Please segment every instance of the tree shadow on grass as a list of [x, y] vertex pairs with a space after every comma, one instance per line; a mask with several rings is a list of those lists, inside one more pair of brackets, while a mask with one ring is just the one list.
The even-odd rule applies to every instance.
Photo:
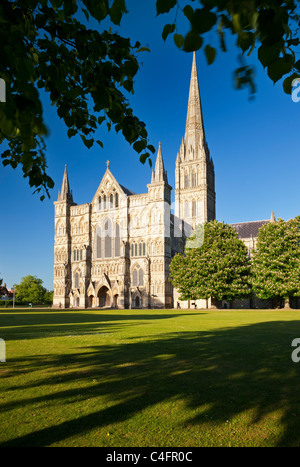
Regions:
[[[74, 335], [82, 335], [86, 334], [115, 332], [118, 326], [123, 329], [125, 321], [127, 326], [133, 326], [142, 325], [143, 321], [171, 319], [180, 315], [180, 313], [168, 312], [170, 313], [149, 313], [149, 310], [144, 313], [140, 310], [137, 312], [127, 312], [121, 313], [116, 310], [112, 310], [111, 313], [105, 313], [101, 311], [86, 312], [78, 311], [67, 312], [63, 311], [33, 312], [28, 311], [23, 313], [15, 312], [3, 312], [2, 317], [0, 312], [1, 320], [0, 337], [7, 341], [23, 339], [37, 339], [47, 337], [65, 336]], [[189, 314], [185, 312], [185, 317]]]
[[[255, 424], [280, 409], [280, 423], [283, 428], [272, 442], [275, 446], [300, 446], [300, 440], [300, 367], [290, 359], [292, 351], [291, 342], [296, 337], [300, 337], [300, 321], [278, 321], [248, 325], [209, 332], [176, 332], [125, 344], [93, 346], [85, 353], [80, 352], [66, 355], [32, 357], [19, 362], [22, 366], [27, 365], [31, 372], [44, 367], [43, 377], [26, 388], [55, 386], [56, 391], [42, 394], [29, 400], [18, 400], [2, 405], [1, 411], [10, 412], [27, 404], [52, 403], [62, 406], [95, 399], [101, 396], [109, 397], [110, 406], [46, 428], [38, 429], [30, 434], [0, 443], [0, 446], [46, 446], [61, 442], [71, 437], [85, 434], [94, 429], [128, 420], [136, 414], [165, 401], [183, 400], [186, 405], [186, 417], [184, 425], [192, 428], [204, 424], [211, 418], [217, 425], [249, 411], [253, 412], [251, 424]], [[91, 376], [96, 383], [91, 386]], [[181, 445], [178, 439], [177, 447]]]

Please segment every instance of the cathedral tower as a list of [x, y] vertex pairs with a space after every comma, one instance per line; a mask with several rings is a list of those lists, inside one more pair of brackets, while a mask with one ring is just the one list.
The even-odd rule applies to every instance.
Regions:
[[66, 164], [61, 189], [58, 195], [58, 200], [54, 202], [55, 208], [55, 234], [54, 257], [54, 291], [53, 306], [62, 308], [69, 307], [69, 294], [71, 286], [71, 274], [70, 265], [71, 247], [70, 224], [70, 208], [73, 204], [73, 198], [68, 179], [67, 167]]
[[175, 216], [184, 221], [184, 230], [188, 236], [190, 232], [198, 224], [206, 222], [215, 219], [215, 186], [214, 165], [207, 145], [204, 128], [199, 87], [196, 62], [195, 51], [193, 57], [188, 103], [185, 134], [181, 144], [179, 153], [177, 155], [175, 173]]
[[150, 307], [165, 307], [169, 308], [173, 305], [172, 296], [172, 289], [169, 280], [169, 267], [171, 260], [171, 245], [170, 218], [171, 192], [172, 188], [169, 184], [167, 174], [164, 165], [161, 147], [160, 141], [154, 170], [152, 174], [151, 183], [147, 185], [149, 197], [148, 199], [149, 225], [149, 232], [156, 246], [152, 250], [152, 254], [150, 260]]

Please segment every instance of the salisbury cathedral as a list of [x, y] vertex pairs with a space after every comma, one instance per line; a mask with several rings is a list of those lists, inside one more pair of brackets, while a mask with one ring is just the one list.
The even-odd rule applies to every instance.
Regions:
[[[91, 202], [79, 206], [74, 202], [66, 167], [63, 177], [62, 186], [55, 204], [54, 288], [53, 307], [60, 308], [110, 307], [115, 308], [171, 308], [177, 305], [178, 298], [169, 281], [169, 267], [171, 259], [176, 252], [183, 253], [186, 239], [197, 225], [215, 219], [215, 207], [216, 203], [214, 166], [205, 137], [196, 63], [196, 58], [194, 53], [192, 66], [185, 131], [175, 163], [175, 212], [171, 213], [171, 190], [163, 160], [163, 150], [160, 143], [151, 180], [145, 193], [136, 194], [122, 185], [115, 179], [108, 160], [105, 173]], [[240, 238], [245, 242], [250, 254], [255, 245], [259, 227], [265, 223], [273, 220], [273, 213], [270, 220], [234, 224]], [[208, 302], [199, 300], [197, 304], [200, 308], [209, 306]], [[190, 306], [186, 302], [181, 307]]]

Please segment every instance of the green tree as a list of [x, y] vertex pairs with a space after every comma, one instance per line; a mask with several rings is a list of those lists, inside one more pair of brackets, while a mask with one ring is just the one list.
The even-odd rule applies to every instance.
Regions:
[[46, 290], [44, 294], [43, 301], [44, 304], [48, 305], [52, 305], [53, 301], [53, 294], [54, 296], [53, 292]]
[[[283, 84], [284, 91], [290, 95], [292, 88], [292, 84], [295, 79], [300, 79], [300, 62], [299, 58], [300, 26], [299, 1], [289, 0], [282, 2], [275, 0], [249, 0], [245, 1], [237, 0], [200, 0], [191, 2], [182, 0], [156, 0], [157, 14], [164, 14], [174, 11], [173, 21], [165, 25], [162, 32], [162, 36], [164, 40], [172, 33], [176, 47], [188, 52], [203, 48], [208, 64], [213, 63], [217, 54], [217, 50], [227, 51], [228, 33], [235, 39], [235, 45], [240, 53], [241, 65], [234, 71], [235, 85], [239, 89], [249, 85], [252, 95], [255, 91], [254, 72], [253, 65], [247, 64], [247, 58], [256, 50], [259, 61], [266, 70], [269, 77], [274, 83], [285, 77]], [[180, 12], [186, 18], [190, 30], [185, 34], [180, 34], [178, 22]]]
[[0, 6], [0, 40], [1, 46], [0, 77], [6, 82], [6, 102], [0, 105], [0, 144], [7, 141], [8, 147], [1, 155], [3, 164], [15, 168], [20, 164], [30, 184], [38, 193], [42, 190], [49, 195], [49, 189], [53, 188], [55, 182], [46, 174], [45, 139], [48, 132], [43, 117], [43, 111], [38, 89], [46, 91], [59, 116], [67, 126], [69, 138], [79, 133], [84, 143], [89, 149], [96, 141], [102, 148], [103, 144], [95, 133], [105, 121], [109, 130], [113, 125], [117, 132], [121, 131], [126, 139], [140, 155], [141, 162], [145, 162], [155, 150], [149, 143], [145, 124], [136, 117], [129, 105], [126, 95], [133, 92], [133, 80], [139, 68], [137, 53], [145, 50], [140, 43], [131, 44], [131, 40], [109, 30], [98, 31], [85, 26], [84, 22], [78, 19], [83, 12], [88, 24], [90, 17], [100, 25], [105, 19], [111, 25], [119, 25], [123, 14], [126, 12], [125, 0], [67, 0], [2, 0]]
[[20, 283], [15, 286], [15, 295], [17, 300], [24, 303], [35, 303], [39, 304], [43, 303], [43, 301], [46, 290], [42, 285], [43, 281], [35, 276], [29, 275], [23, 277]]
[[[175, 255], [171, 262], [170, 268], [171, 274], [171, 282], [179, 291], [181, 299], [206, 299], [211, 298], [217, 300], [226, 300], [231, 301], [235, 299], [248, 297], [251, 292], [250, 267], [250, 261], [248, 257], [247, 249], [242, 241], [239, 239], [235, 229], [227, 224], [216, 221], [212, 221], [204, 225], [204, 240], [202, 245], [198, 248], [185, 248], [185, 257], [179, 255]], [[191, 240], [195, 240], [192, 236]]]
[[253, 290], [258, 297], [264, 299], [283, 299], [285, 303], [285, 307], [289, 307], [291, 297], [300, 297], [300, 217], [286, 221], [280, 219], [275, 222], [269, 223], [261, 228], [259, 232], [256, 248], [253, 258], [252, 264], [253, 280]]

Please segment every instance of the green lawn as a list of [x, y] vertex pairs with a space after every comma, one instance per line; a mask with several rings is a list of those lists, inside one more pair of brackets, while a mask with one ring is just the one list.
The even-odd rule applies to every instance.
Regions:
[[0, 446], [164, 446], [168, 447], [219, 446], [300, 446], [300, 365], [291, 361], [292, 340], [300, 336], [300, 310], [154, 310], [58, 311], [34, 310], [0, 311], [0, 337], [6, 341], [6, 363], [0, 363]]

